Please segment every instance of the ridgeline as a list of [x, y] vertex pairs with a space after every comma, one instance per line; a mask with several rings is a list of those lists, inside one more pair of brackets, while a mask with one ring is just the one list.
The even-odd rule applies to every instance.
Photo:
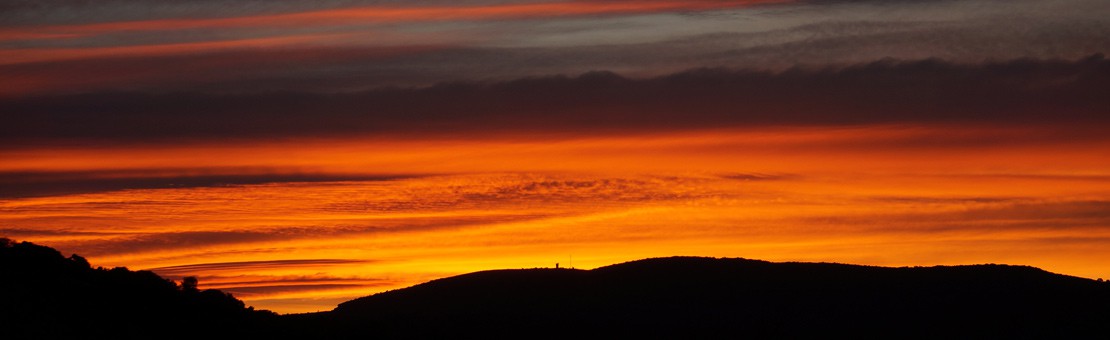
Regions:
[[0, 239], [0, 310], [5, 338], [192, 338], [218, 336], [279, 339], [382, 338], [630, 338], [746, 338], [848, 337], [917, 338], [1066, 338], [1110, 336], [1110, 283], [1050, 273], [1029, 266], [985, 265], [892, 268], [823, 263], [775, 263], [755, 260], [684, 257], [646, 259], [589, 270], [563, 269], [492, 270], [456, 276], [344, 302], [331, 312], [285, 315], [253, 310], [228, 294], [178, 285], [147, 271], [93, 268], [77, 255], [66, 258], [52, 248]]

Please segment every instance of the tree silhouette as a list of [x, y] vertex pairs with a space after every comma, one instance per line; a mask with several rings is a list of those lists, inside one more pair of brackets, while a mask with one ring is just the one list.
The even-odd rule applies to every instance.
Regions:
[[[258, 325], [273, 317], [273, 313], [245, 308], [242, 301], [217, 290], [198, 291], [196, 277], [186, 277], [180, 286], [149, 271], [132, 271], [122, 267], [109, 269], [91, 268], [87, 260], [77, 255], [66, 257], [52, 248], [0, 238], [0, 323], [4, 339], [76, 339], [80, 338], [133, 339], [165, 338], [176, 339], [194, 339], [203, 334], [219, 334], [223, 337], [239, 337], [257, 332]], [[103, 327], [127, 323], [125, 327]], [[166, 331], [173, 331], [170, 336], [162, 336]]]
[[188, 276], [184, 277], [182, 282], [181, 287], [184, 292], [190, 293], [194, 293], [198, 292], [198, 279], [194, 276]]
[[[821, 263], [775, 263], [751, 260], [678, 257], [642, 260], [590, 270], [566, 269], [495, 270], [461, 275], [348, 301], [329, 312], [278, 316], [245, 307], [242, 301], [215, 289], [199, 291], [196, 276], [184, 277], [180, 286], [149, 271], [91, 269], [79, 256], [64, 257], [54, 249], [0, 238], [0, 321], [3, 339], [195, 339], [201, 337], [259, 339], [434, 338], [723, 338], [745, 337], [760, 338], [1074, 338], [1110, 332], [1110, 285], [1092, 280], [1049, 273], [1032, 267], [992, 265], [890, 268]], [[552, 324], [574, 327], [543, 327]]]

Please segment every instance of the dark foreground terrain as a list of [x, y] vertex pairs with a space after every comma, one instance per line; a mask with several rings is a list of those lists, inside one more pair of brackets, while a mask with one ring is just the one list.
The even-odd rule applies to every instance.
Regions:
[[559, 269], [494, 270], [467, 274], [344, 302], [331, 312], [280, 316], [244, 307], [241, 301], [215, 290], [198, 291], [190, 285], [178, 285], [147, 271], [94, 269], [78, 256], [67, 258], [51, 248], [0, 239], [0, 337], [7, 339], [72, 338], [145, 338], [152, 339], [234, 337], [265, 339], [392, 338], [690, 338], [884, 337], [888, 338], [1110, 338], [1110, 283], [1049, 273], [1033, 267], [998, 265], [892, 268], [816, 263], [775, 263], [753, 260], [682, 257], [641, 260], [589, 270]]

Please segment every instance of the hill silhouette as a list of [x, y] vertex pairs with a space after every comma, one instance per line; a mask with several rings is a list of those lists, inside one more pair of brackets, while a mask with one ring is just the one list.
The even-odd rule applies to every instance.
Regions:
[[66, 257], [54, 249], [25, 242], [17, 243], [5, 238], [0, 239], [0, 337], [8, 339], [149, 339], [156, 338], [182, 339], [214, 334], [229, 336], [242, 335], [277, 316], [267, 311], [256, 311], [239, 300], [218, 290], [197, 290], [195, 279], [180, 285], [148, 271], [132, 271], [122, 267], [110, 269], [92, 268], [85, 259], [77, 255]]
[[557, 269], [494, 270], [452, 277], [341, 303], [328, 317], [337, 335], [372, 329], [385, 336], [449, 337], [461, 334], [524, 337], [647, 337], [651, 338], [726, 337], [824, 337], [835, 336], [901, 338], [1052, 338], [1089, 335], [1099, 337], [1110, 336], [1110, 283], [1055, 274], [1027, 266], [988, 265], [891, 268], [821, 263], [775, 263], [754, 260], [678, 257], [641, 260], [589, 270]]
[[216, 290], [197, 291], [192, 285], [177, 285], [150, 272], [94, 268], [77, 255], [66, 258], [52, 248], [0, 239], [0, 317], [4, 338], [170, 338], [231, 337], [285, 339], [408, 338], [763, 338], [872, 337], [895, 338], [1104, 338], [1110, 334], [1110, 283], [1055, 274], [1028, 266], [986, 265], [892, 268], [824, 263], [775, 263], [755, 260], [684, 257], [646, 259], [589, 270], [565, 269], [531, 269], [483, 271], [446, 278], [344, 302], [331, 312], [281, 315], [246, 308], [241, 301]]

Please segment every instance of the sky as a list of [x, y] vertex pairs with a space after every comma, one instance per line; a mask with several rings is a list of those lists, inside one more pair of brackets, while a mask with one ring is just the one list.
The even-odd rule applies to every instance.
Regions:
[[95, 266], [151, 270], [173, 280], [197, 275], [201, 288], [225, 289], [253, 306], [285, 313], [331, 310], [340, 301], [476, 270], [565, 266], [585, 269], [648, 257], [686, 255], [899, 266], [998, 263], [1032, 265], [1054, 272], [1089, 278], [1110, 278], [1110, 95], [1110, 20], [1110, 3], [1099, 0], [1037, 1], [951, 0], [435, 1], [17, 0], [0, 3], [0, 237], [29, 241], [85, 256]]

